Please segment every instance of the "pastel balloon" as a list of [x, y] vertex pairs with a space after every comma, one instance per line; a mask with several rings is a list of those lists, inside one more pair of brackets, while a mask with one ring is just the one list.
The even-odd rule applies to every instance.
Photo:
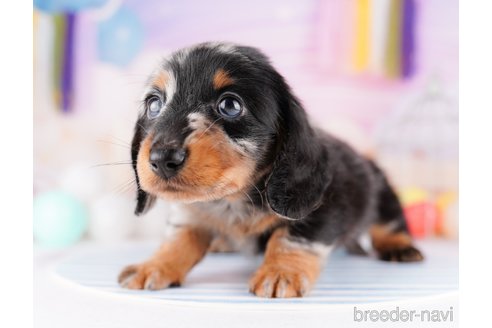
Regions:
[[116, 13], [107, 20], [100, 23], [98, 29], [97, 41], [98, 43], [98, 55], [100, 60], [114, 64], [123, 67], [129, 64], [142, 48], [144, 35], [144, 29], [142, 24], [138, 17], [129, 9], [125, 7], [121, 7]]
[[88, 220], [88, 215], [83, 203], [68, 193], [57, 191], [44, 193], [35, 197], [33, 208], [33, 230], [35, 241], [42, 246], [53, 247], [62, 247], [71, 245], [80, 240], [87, 228]]

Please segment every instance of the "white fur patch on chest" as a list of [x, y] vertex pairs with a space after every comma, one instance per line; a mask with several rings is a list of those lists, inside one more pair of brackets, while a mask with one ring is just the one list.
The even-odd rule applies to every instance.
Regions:
[[254, 219], [256, 212], [253, 206], [242, 199], [235, 200], [237, 201], [220, 200], [211, 202], [196, 204], [196, 206], [202, 211], [206, 212], [210, 216], [223, 220], [225, 224], [245, 223], [248, 220]]

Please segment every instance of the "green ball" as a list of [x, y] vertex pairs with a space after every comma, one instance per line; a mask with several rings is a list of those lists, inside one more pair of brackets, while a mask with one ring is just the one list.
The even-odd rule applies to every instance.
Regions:
[[87, 229], [88, 221], [88, 214], [83, 204], [71, 195], [64, 192], [53, 191], [42, 194], [34, 198], [33, 213], [33, 230], [35, 241], [41, 245], [49, 247], [62, 247], [71, 245], [78, 241]]

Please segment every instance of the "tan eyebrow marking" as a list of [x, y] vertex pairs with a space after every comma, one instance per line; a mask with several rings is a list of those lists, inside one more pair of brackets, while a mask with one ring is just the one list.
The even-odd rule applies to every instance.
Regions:
[[218, 69], [215, 74], [213, 80], [213, 88], [217, 90], [230, 85], [234, 82], [232, 78], [230, 77], [226, 71], [222, 69]]
[[162, 71], [158, 73], [152, 81], [152, 85], [156, 87], [160, 90], [164, 91], [165, 90], [167, 85], [168, 85], [169, 79], [170, 78], [168, 73], [166, 71]]

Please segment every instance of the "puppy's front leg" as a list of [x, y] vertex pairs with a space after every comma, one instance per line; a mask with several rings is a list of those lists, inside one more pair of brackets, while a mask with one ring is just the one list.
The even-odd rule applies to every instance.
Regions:
[[127, 266], [120, 274], [118, 280], [121, 286], [131, 289], [141, 289], [156, 290], [165, 288], [171, 286], [181, 285], [186, 275], [192, 268], [197, 263], [203, 258], [207, 251], [211, 242], [212, 238], [210, 233], [195, 227], [185, 226], [179, 229], [170, 241], [163, 243], [157, 252], [148, 260], [140, 264]]
[[311, 289], [318, 277], [325, 259], [326, 259], [332, 247], [298, 238], [293, 238], [289, 236], [287, 228], [279, 228], [273, 233], [268, 242], [263, 263], [253, 276], [250, 282], [250, 291], [260, 297], [280, 298], [295, 297], [302, 297]]

